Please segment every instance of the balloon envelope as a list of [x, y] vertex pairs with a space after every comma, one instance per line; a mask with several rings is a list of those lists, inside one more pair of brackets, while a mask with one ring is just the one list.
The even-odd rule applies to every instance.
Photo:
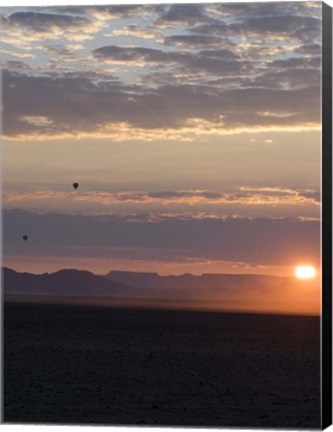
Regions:
[[28, 236], [27, 235], [23, 235], [23, 237], [22, 237], [25, 242], [28, 238]]
[[73, 182], [73, 188], [76, 189], [79, 187], [79, 184], [75, 182], [74, 184]]

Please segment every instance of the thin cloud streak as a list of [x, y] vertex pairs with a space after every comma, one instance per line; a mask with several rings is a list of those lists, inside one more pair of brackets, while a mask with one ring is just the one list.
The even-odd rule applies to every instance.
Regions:
[[105, 205], [133, 203], [142, 204], [158, 204], [164, 206], [170, 204], [183, 204], [191, 206], [201, 204], [231, 204], [229, 205], [237, 204], [253, 206], [262, 205], [309, 205], [320, 206], [318, 194], [313, 190], [298, 191], [287, 188], [260, 188], [245, 186], [241, 186], [239, 190], [234, 192], [222, 193], [205, 190], [189, 190], [167, 191], [154, 192], [152, 191], [126, 191], [116, 192], [94, 191], [75, 194], [69, 192], [51, 191], [21, 192], [5, 193], [4, 198], [4, 203], [21, 203], [25, 201], [62, 200], [81, 201]]

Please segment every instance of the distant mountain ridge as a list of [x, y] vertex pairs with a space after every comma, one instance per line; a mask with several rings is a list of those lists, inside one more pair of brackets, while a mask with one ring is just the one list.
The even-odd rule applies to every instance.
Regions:
[[20, 273], [8, 268], [3, 268], [3, 292], [5, 301], [32, 302], [46, 301], [51, 303], [125, 306], [161, 308], [172, 308], [208, 310], [254, 311], [304, 313], [320, 314], [320, 287], [318, 281], [314, 280], [305, 281], [290, 277], [271, 276], [265, 275], [207, 274], [196, 276], [188, 274], [177, 276], [161, 276], [156, 273], [123, 272], [113, 271], [104, 276], [94, 274], [88, 271], [67, 269], [52, 273], [37, 274]]
[[239, 288], [243, 287], [256, 286], [264, 284], [276, 285], [282, 284], [291, 279], [287, 277], [251, 274], [205, 274], [199, 275], [185, 274], [177, 276], [161, 276], [157, 273], [147, 272], [111, 271], [104, 277], [113, 282], [134, 286], [138, 288], [163, 289], [169, 289], [200, 288], [217, 289], [221, 288], [228, 289], [235, 287]]
[[98, 276], [88, 271], [71, 269], [66, 269], [51, 273], [38, 274], [20, 273], [8, 268], [3, 268], [4, 293], [13, 294], [41, 295], [78, 296], [96, 297], [100, 296], [107, 297], [112, 297], [182, 299], [216, 299], [221, 300], [225, 298], [229, 300], [243, 296], [250, 291], [260, 291], [269, 287], [270, 290], [281, 289], [289, 279], [284, 277], [257, 275], [205, 274], [198, 276], [187, 274], [176, 276], [161, 276], [156, 273], [148, 273], [117, 271], [112, 271], [105, 276]]
[[19, 273], [11, 269], [3, 267], [3, 276], [4, 294], [48, 295], [71, 296], [103, 296], [107, 295], [116, 297], [128, 295], [136, 289], [119, 283], [113, 283], [100, 276], [95, 275], [89, 271], [66, 269], [53, 273], [46, 273], [38, 275], [27, 273]]

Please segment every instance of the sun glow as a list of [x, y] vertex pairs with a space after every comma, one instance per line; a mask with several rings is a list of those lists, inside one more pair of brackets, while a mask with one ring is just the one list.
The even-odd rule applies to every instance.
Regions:
[[316, 271], [314, 267], [310, 265], [300, 265], [295, 268], [295, 274], [296, 278], [301, 279], [311, 279], [315, 277], [316, 273]]

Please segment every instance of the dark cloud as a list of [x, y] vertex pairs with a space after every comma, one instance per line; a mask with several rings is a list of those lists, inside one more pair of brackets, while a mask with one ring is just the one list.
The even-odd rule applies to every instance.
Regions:
[[175, 35], [171, 36], [165, 37], [163, 43], [166, 45], [177, 45], [189, 48], [206, 48], [210, 46], [220, 46], [226, 43], [229, 45], [231, 43], [225, 42], [222, 38], [214, 36], [196, 35]]
[[[273, 88], [283, 88], [287, 87], [295, 89], [298, 88], [311, 87], [312, 84], [320, 81], [320, 76], [321, 72], [319, 69], [311, 68], [294, 68], [277, 71], [275, 71], [272, 67], [272, 71], [263, 74], [257, 77], [254, 81], [258, 87], [266, 87], [270, 85]], [[244, 84], [244, 82], [240, 84]]]
[[53, 28], [57, 28], [63, 30], [80, 30], [86, 26], [89, 26], [92, 22], [91, 20], [85, 17], [50, 13], [41, 13], [29, 11], [30, 12], [15, 12], [8, 17], [4, 17], [4, 28], [11, 30], [11, 26], [17, 26], [26, 28], [32, 31], [41, 33], [45, 32], [47, 33]]
[[160, 27], [180, 25], [187, 25], [191, 26], [197, 23], [208, 22], [210, 21], [209, 17], [206, 14], [205, 6], [201, 4], [173, 4], [164, 6], [158, 18], [155, 22], [155, 26]]
[[131, 62], [143, 65], [145, 63], [155, 63], [160, 66], [174, 65], [187, 70], [200, 70], [214, 74], [229, 74], [250, 73], [253, 67], [252, 63], [248, 61], [242, 61], [238, 60], [236, 55], [231, 51], [226, 49], [214, 50], [204, 50], [194, 54], [187, 51], [164, 51], [155, 49], [139, 47], [121, 47], [112, 45], [99, 48], [93, 51], [93, 55], [98, 59], [102, 61], [117, 62]]
[[233, 60], [239, 58], [239, 56], [237, 55], [232, 51], [228, 49], [217, 49], [211, 50], [213, 49], [209, 50], [203, 50], [199, 52], [199, 56], [202, 57], [211, 58], [221, 60]]
[[30, 65], [24, 62], [20, 61], [12, 60], [8, 60], [10, 61], [3, 62], [3, 66], [5, 69], [18, 70], [29, 70], [33, 69]]
[[319, 34], [321, 27], [321, 22], [319, 19], [312, 17], [285, 15], [282, 16], [256, 18], [251, 18], [237, 24], [229, 25], [232, 31], [245, 34], [285, 34], [290, 35], [301, 29], [310, 28], [317, 30], [318, 34]]
[[113, 45], [109, 46], [105, 46], [94, 50], [93, 54], [98, 60], [129, 62], [127, 61], [135, 62], [172, 63], [181, 61], [186, 58], [186, 54], [179, 52], [167, 52], [160, 50], [150, 48], [138, 47], [123, 47]]
[[149, 12], [153, 12], [157, 5], [134, 5], [91, 5], [93, 6], [85, 5], [77, 6], [73, 5], [67, 6], [50, 6], [43, 8], [43, 9], [57, 12], [63, 14], [84, 15], [87, 16], [96, 16], [101, 18], [120, 19], [124, 18], [137, 17], [145, 14]]
[[[222, 57], [215, 57], [211, 55], [207, 55], [207, 50], [205, 54], [201, 53], [188, 59], [186, 62], [183, 62], [183, 66], [188, 70], [195, 69], [203, 71], [212, 74], [228, 75], [249, 74], [254, 71], [254, 66], [250, 61], [228, 60], [231, 58], [231, 54], [228, 53], [226, 49], [222, 51], [226, 51]], [[225, 59], [224, 55], [227, 55], [227, 59]]]
[[292, 57], [287, 59], [279, 60], [275, 60], [271, 62], [270, 63], [271, 68], [274, 69], [279, 68], [277, 69], [299, 68], [317, 68], [319, 69], [321, 65], [321, 57], [314, 57], [307, 58], [299, 57]]
[[305, 54], [311, 56], [320, 56], [321, 54], [321, 45], [317, 43], [313, 44], [305, 45], [299, 47], [294, 51], [301, 54]]
[[[167, 261], [181, 260], [190, 257], [199, 257], [203, 259], [215, 259], [246, 262], [251, 264], [282, 265], [292, 265], [299, 259], [319, 264], [320, 256], [320, 223], [313, 221], [254, 219], [218, 219], [186, 220], [174, 218], [163, 218], [152, 223], [144, 220], [131, 221], [112, 216], [85, 216], [50, 214], [40, 214], [24, 211], [4, 210], [4, 256], [25, 254], [43, 256], [83, 256], [110, 258], [122, 258], [154, 260], [158, 257]], [[22, 230], [29, 235], [29, 244], [22, 245]]]
[[232, 36], [233, 32], [231, 28], [226, 24], [223, 22], [218, 20], [214, 20], [214, 21], [207, 23], [205, 22], [196, 24], [196, 25], [189, 28], [189, 32], [196, 34], [205, 34], [221, 36], [225, 37]]
[[154, 5], [109, 5], [105, 6], [101, 5], [102, 6], [95, 6], [87, 7], [85, 11], [92, 13], [92, 12], [103, 13], [113, 18], [126, 18], [140, 15], [154, 10]]
[[[209, 9], [214, 13], [218, 13], [223, 16], [228, 16], [240, 18], [248, 18], [249, 16], [258, 17], [266, 17], [286, 15], [301, 13], [305, 12], [304, 4], [301, 2], [280, 2], [276, 1], [274, 2], [252, 2], [234, 3], [232, 2], [209, 5]], [[313, 14], [316, 9], [320, 14], [320, 3], [316, 2], [307, 2], [307, 7]]]
[[[88, 78], [72, 77], [36, 76], [11, 73], [5, 70], [3, 74], [4, 90], [3, 94], [5, 107], [3, 124], [5, 133], [13, 134], [34, 132], [42, 130], [41, 126], [35, 125], [21, 117], [47, 116], [52, 123], [45, 126], [45, 132], [49, 134], [58, 132], [88, 130], [92, 128], [95, 123], [110, 121], [110, 113], [106, 110], [113, 105], [111, 101], [107, 102], [106, 94], [114, 94], [119, 104], [125, 104], [126, 94], [116, 81], [98, 84]], [[90, 108], [94, 98], [100, 98], [99, 108], [95, 111]]]
[[295, 53], [304, 54], [315, 57], [318, 59], [320, 59], [321, 53], [321, 45], [316, 43], [317, 44], [304, 45], [299, 47], [294, 51]]
[[300, 104], [305, 102], [305, 100], [314, 104], [320, 99], [320, 95], [319, 86], [314, 86], [303, 89], [293, 90], [271, 90], [267, 88], [255, 88], [232, 90], [223, 92], [226, 101], [228, 101], [234, 110], [242, 110], [250, 112], [251, 108], [254, 110], [277, 112], [290, 109], [288, 111], [303, 113]]
[[251, 61], [240, 60], [236, 54], [227, 49], [221, 49], [219, 50], [203, 50], [196, 54], [186, 59], [182, 64], [184, 69], [189, 72], [195, 70], [201, 71], [210, 74], [222, 76], [233, 76], [250, 74], [254, 72], [254, 65]]
[[[273, 124], [297, 124], [301, 122], [316, 122], [320, 120], [320, 86], [289, 90], [261, 88], [250, 88], [227, 90], [218, 90], [210, 87], [190, 85], [168, 85], [153, 89], [137, 86], [123, 86], [117, 80], [105, 81], [76, 77], [33, 76], [10, 72], [5, 70], [3, 74], [3, 95], [4, 105], [3, 130], [6, 135], [14, 135], [22, 133], [40, 133], [51, 134], [68, 132], [75, 133], [94, 130], [106, 124], [126, 122], [132, 126], [149, 129], [155, 129], [163, 127], [181, 127], [188, 119], [197, 118], [204, 120], [220, 122], [221, 115], [226, 128], [234, 126], [269, 125], [273, 120], [269, 117], [262, 117], [258, 112], [273, 112], [277, 114]], [[28, 118], [36, 116], [46, 116], [49, 122], [42, 124], [35, 123]], [[219, 62], [222, 67], [237, 68], [237, 62]], [[278, 113], [293, 112], [293, 117], [279, 118]], [[217, 62], [212, 59], [205, 67], [216, 66]]]
[[[304, 27], [304, 28], [297, 29], [294, 33], [291, 34], [291, 37], [293, 37], [297, 39], [303, 43], [304, 44], [310, 44], [316, 41], [320, 43], [321, 43], [321, 30], [318, 26], [319, 25], [308, 28]], [[318, 25], [320, 23], [319, 19], [318, 21]]]
[[282, 37], [286, 37], [290, 41], [294, 38], [309, 44], [309, 40], [313, 41], [316, 39], [320, 40], [321, 34], [321, 19], [313, 16], [293, 15], [289, 15], [285, 14], [277, 16], [254, 16], [250, 14], [245, 16], [237, 22], [228, 23], [224, 20], [215, 19], [211, 22], [199, 22], [189, 30], [193, 33], [215, 35], [227, 37], [253, 37], [262, 35], [274, 39], [274, 36], [278, 40]]
[[59, 46], [48, 46], [44, 47], [44, 51], [48, 53], [49, 54], [53, 55], [66, 56], [64, 57], [70, 56], [73, 54], [73, 50], [70, 49], [65, 46], [61, 46], [57, 45]]

